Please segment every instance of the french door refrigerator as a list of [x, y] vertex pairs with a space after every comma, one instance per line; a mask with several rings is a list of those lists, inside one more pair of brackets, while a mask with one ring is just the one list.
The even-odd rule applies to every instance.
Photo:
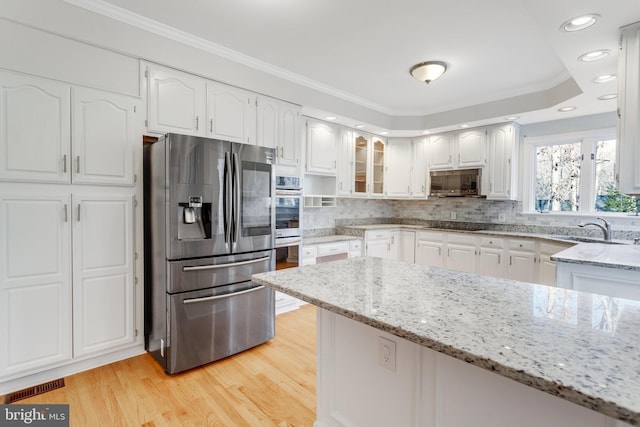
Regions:
[[251, 274], [273, 270], [275, 266], [274, 246], [275, 216], [273, 205], [275, 153], [273, 149], [185, 135], [168, 134], [145, 148], [145, 346], [167, 373], [176, 373], [220, 359], [265, 342], [274, 336], [275, 311], [273, 290], [251, 283]]

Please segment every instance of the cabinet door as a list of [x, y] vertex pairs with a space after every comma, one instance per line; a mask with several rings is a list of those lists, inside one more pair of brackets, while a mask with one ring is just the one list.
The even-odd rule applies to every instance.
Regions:
[[429, 136], [429, 166], [431, 170], [440, 169], [447, 169], [453, 167], [453, 160], [452, 156], [453, 146], [453, 133], [445, 133], [443, 134]]
[[336, 194], [339, 196], [350, 196], [352, 192], [353, 176], [354, 139], [352, 131], [346, 128], [341, 128], [339, 131], [338, 148], [336, 190]]
[[393, 258], [391, 250], [391, 239], [382, 239], [380, 240], [374, 240], [366, 242], [366, 256], [384, 258], [389, 259]]
[[384, 195], [385, 189], [384, 185], [385, 177], [386, 151], [386, 141], [374, 136], [372, 139], [371, 176], [372, 180], [370, 188], [370, 195], [375, 196], [380, 196]]
[[215, 82], [206, 82], [207, 110], [206, 137], [241, 143], [255, 143], [256, 123], [256, 96], [241, 89]]
[[476, 269], [475, 245], [451, 244], [447, 243], [447, 254], [446, 267], [453, 270], [473, 273]]
[[517, 195], [516, 189], [517, 163], [517, 133], [513, 125], [502, 126], [491, 128], [489, 132], [488, 155], [488, 166], [486, 172], [488, 175], [488, 183], [489, 187], [486, 193], [488, 199], [515, 199]]
[[132, 343], [134, 339], [133, 276], [133, 205], [131, 196], [98, 196], [78, 195], [73, 197], [73, 244], [74, 262], [73, 266], [74, 278], [73, 284], [74, 306], [74, 357], [114, 348]]
[[571, 244], [552, 243], [542, 242], [538, 242], [538, 254], [537, 278], [536, 282], [542, 284], [556, 286], [557, 282], [557, 268], [556, 270], [557, 263], [549, 258], [553, 255], [573, 245]]
[[477, 167], [485, 166], [487, 154], [486, 147], [487, 131], [483, 128], [478, 129], [472, 129], [464, 131], [456, 132], [457, 154], [457, 164], [458, 168]]
[[[259, 96], [257, 100], [257, 145], [265, 147], [277, 149], [278, 147], [278, 101], [269, 97]], [[279, 156], [279, 152], [277, 151], [277, 155]]]
[[12, 73], [0, 72], [0, 147], [0, 180], [11, 180], [40, 181], [65, 183], [70, 181], [69, 167], [70, 155], [70, 86], [43, 79], [32, 78]]
[[335, 175], [336, 171], [336, 142], [337, 138], [336, 131], [334, 127], [324, 123], [309, 120], [307, 123], [307, 172], [313, 172], [321, 174]]
[[279, 139], [280, 145], [277, 157], [277, 164], [283, 166], [289, 166], [296, 169], [293, 175], [298, 175], [300, 148], [302, 141], [301, 128], [301, 118], [300, 107], [296, 105], [280, 102], [279, 109]]
[[424, 198], [427, 196], [428, 188], [428, 173], [427, 168], [428, 160], [427, 156], [428, 138], [420, 138], [412, 141], [413, 151], [412, 158], [411, 181], [411, 187], [410, 194], [412, 198]]
[[503, 265], [504, 257], [504, 252], [502, 249], [486, 248], [480, 247], [479, 252], [478, 260], [476, 272], [481, 275], [495, 277], [504, 277], [505, 273], [504, 263]]
[[154, 66], [150, 66], [147, 71], [148, 79], [148, 130], [152, 132], [167, 133], [172, 132], [190, 135], [206, 136], [205, 114], [206, 110], [206, 85], [205, 80], [188, 74]]
[[536, 275], [535, 274], [535, 252], [523, 252], [510, 250], [508, 257], [507, 278], [527, 282], [535, 282]]
[[71, 359], [71, 234], [69, 213], [70, 199], [68, 195], [15, 195], [2, 194], [0, 198], [0, 257], [0, 377], [45, 367]]
[[390, 139], [387, 143], [386, 148], [385, 171], [384, 179], [385, 195], [391, 198], [404, 198], [409, 197], [411, 184], [412, 146], [411, 140], [407, 139]]
[[445, 236], [443, 233], [423, 232], [417, 232], [415, 239], [415, 263], [421, 265], [440, 267], [444, 267], [444, 255], [443, 251], [445, 242]]
[[397, 230], [392, 232], [392, 246], [391, 251], [393, 255], [393, 259], [404, 262], [411, 263], [415, 263], [415, 231]]
[[365, 136], [356, 134], [354, 132], [354, 142], [353, 146], [354, 152], [353, 159], [354, 157], [353, 174], [353, 195], [366, 196], [369, 192], [369, 179], [370, 173], [368, 168], [369, 162], [369, 152], [370, 146], [369, 141]]
[[73, 161], [71, 165], [74, 183], [104, 184], [115, 185], [133, 185], [134, 155], [138, 126], [136, 119], [137, 106], [139, 101], [133, 98], [115, 94], [86, 88], [74, 87], [72, 109], [73, 118], [72, 123], [72, 147]]

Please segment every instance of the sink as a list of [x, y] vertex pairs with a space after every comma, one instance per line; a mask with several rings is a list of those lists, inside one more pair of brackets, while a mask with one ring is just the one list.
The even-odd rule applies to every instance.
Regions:
[[549, 237], [554, 239], [584, 243], [593, 243], [616, 244], [630, 244], [630, 242], [622, 241], [618, 240], [606, 241], [604, 239], [578, 236], [566, 235], [550, 235]]

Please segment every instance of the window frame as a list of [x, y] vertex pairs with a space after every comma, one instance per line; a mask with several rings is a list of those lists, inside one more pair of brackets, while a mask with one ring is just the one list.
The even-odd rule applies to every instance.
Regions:
[[[595, 210], [596, 197], [595, 192], [596, 168], [595, 155], [598, 141], [615, 139], [618, 144], [615, 127], [584, 131], [529, 137], [523, 136], [523, 162], [522, 175], [523, 213], [530, 214], [577, 216], [610, 215], [614, 216], [625, 215], [627, 213], [600, 212]], [[577, 142], [581, 143], [581, 152], [582, 156], [580, 174], [580, 186], [579, 191], [580, 203], [578, 211], [562, 211], [540, 212], [535, 210], [536, 152], [536, 148], [540, 146], [568, 144]]]

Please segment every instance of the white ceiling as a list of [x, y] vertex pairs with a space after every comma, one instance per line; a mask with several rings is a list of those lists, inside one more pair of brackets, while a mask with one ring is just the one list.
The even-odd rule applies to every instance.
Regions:
[[[461, 0], [219, 0], [106, 0], [111, 4], [253, 58], [273, 72], [389, 116], [423, 117], [424, 128], [444, 127], [462, 119], [472, 125], [504, 120], [507, 115], [519, 115], [521, 124], [615, 111], [616, 100], [598, 101], [599, 96], [616, 92], [617, 82], [597, 84], [592, 80], [600, 74], [615, 74], [617, 66], [619, 27], [640, 21], [640, 0]], [[439, 60], [448, 63], [448, 72], [428, 86], [409, 76], [410, 66], [426, 60]], [[602, 16], [595, 26], [576, 33], [565, 33], [558, 29], [564, 21], [584, 13], [596, 13]], [[595, 49], [611, 49], [609, 57], [598, 62], [581, 63], [576, 60], [579, 55]], [[305, 112], [320, 117], [334, 113], [305, 106]], [[560, 114], [556, 109], [567, 105], [577, 106], [577, 111]], [[350, 118], [340, 117], [343, 123], [353, 125]]]

